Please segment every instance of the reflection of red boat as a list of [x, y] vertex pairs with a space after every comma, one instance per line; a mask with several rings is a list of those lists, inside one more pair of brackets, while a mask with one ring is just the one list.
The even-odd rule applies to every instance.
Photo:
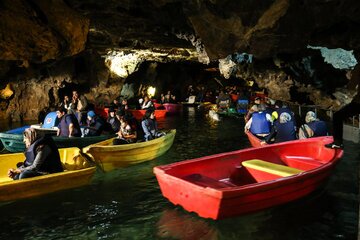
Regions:
[[169, 113], [173, 114], [181, 112], [183, 108], [182, 104], [166, 103], [163, 104], [163, 105], [167, 111]]
[[204, 220], [198, 218], [198, 217], [187, 214], [171, 209], [166, 209], [162, 214], [160, 219], [157, 224], [157, 236], [163, 239], [197, 239], [201, 239], [214, 240], [218, 239], [217, 236], [217, 232], [216, 228], [212, 226]]
[[289, 202], [307, 195], [322, 185], [331, 172], [342, 155], [344, 151], [325, 148], [324, 145], [333, 141], [333, 137], [318, 137], [269, 145], [259, 148], [252, 148], [214, 155], [186, 161], [179, 162], [153, 168], [163, 195], [173, 203], [178, 204], [188, 211], [195, 212], [202, 217], [217, 219], [234, 216], [267, 208]]
[[261, 147], [265, 145], [261, 145], [261, 140], [250, 132], [251, 131], [247, 131], [246, 133], [248, 137], [250, 144], [251, 142], [252, 147]]
[[[137, 110], [131, 109], [133, 110], [129, 110], [137, 120], [141, 120], [145, 114], [146, 110]], [[164, 118], [166, 114], [167, 110], [165, 108], [164, 110], [156, 109], [155, 112], [155, 117], [158, 118]]]

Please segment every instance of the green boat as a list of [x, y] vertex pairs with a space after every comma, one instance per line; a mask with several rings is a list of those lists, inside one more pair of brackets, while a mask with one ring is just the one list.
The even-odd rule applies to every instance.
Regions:
[[[58, 148], [62, 148], [75, 147], [82, 148], [95, 143], [114, 137], [114, 135], [99, 135], [101, 136], [85, 137], [74, 137], [70, 138], [68, 137], [64, 137], [52, 136]], [[0, 139], [6, 150], [10, 152], [21, 152], [25, 151], [25, 145], [23, 141], [23, 132], [26, 128], [31, 126], [27, 126], [15, 129], [6, 132], [0, 133]], [[56, 135], [56, 132], [53, 133]]]
[[46, 134], [50, 134], [54, 140], [58, 148], [62, 148], [75, 147], [82, 148], [95, 143], [114, 137], [116, 135], [104, 135], [88, 137], [60, 137], [56, 136], [57, 130], [54, 126], [57, 126], [56, 119], [57, 121], [56, 112], [51, 112], [45, 117], [44, 124], [40, 125], [29, 125], [17, 128], [4, 132], [0, 132], [0, 138], [1, 142], [5, 149], [9, 152], [21, 152], [25, 151], [25, 145], [23, 141], [23, 133], [26, 128], [32, 127], [36, 127], [39, 131], [43, 131]]

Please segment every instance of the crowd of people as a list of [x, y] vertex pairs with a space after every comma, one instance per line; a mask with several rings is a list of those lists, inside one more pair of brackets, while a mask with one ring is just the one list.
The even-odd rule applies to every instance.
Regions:
[[244, 128], [245, 132], [249, 131], [261, 140], [261, 144], [265, 144], [276, 143], [294, 140], [328, 135], [328, 129], [326, 123], [318, 118], [315, 112], [311, 111], [306, 112], [305, 121], [299, 128], [294, 112], [283, 102], [278, 100], [271, 104], [274, 101], [268, 101], [268, 103], [262, 102], [260, 98], [256, 98], [253, 105], [249, 110], [245, 117], [246, 123]]

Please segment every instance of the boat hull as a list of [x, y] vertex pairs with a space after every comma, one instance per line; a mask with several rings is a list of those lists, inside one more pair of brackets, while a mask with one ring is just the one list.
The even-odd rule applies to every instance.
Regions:
[[10, 201], [32, 197], [46, 194], [62, 190], [74, 188], [88, 184], [91, 180], [95, 172], [96, 168], [87, 162], [79, 155], [80, 149], [76, 148], [69, 148], [65, 149], [59, 149], [61, 159], [64, 167], [67, 171], [35, 177], [19, 180], [13, 180], [7, 177], [7, 170], [15, 167], [18, 162], [22, 162], [24, 159], [23, 153], [4, 154], [0, 156], [0, 201], [3, 202]]
[[261, 145], [261, 140], [254, 135], [249, 131], [247, 131], [246, 134], [252, 147], [261, 147], [265, 145]]
[[172, 146], [175, 136], [177, 130], [173, 129], [164, 136], [150, 141], [130, 144], [118, 145], [112, 145], [113, 138], [96, 144], [94, 144], [89, 146], [83, 149], [83, 152], [91, 156], [94, 160], [98, 162], [101, 167], [106, 171], [110, 171], [117, 168], [121, 168], [136, 164], [143, 162], [152, 160], [164, 154]]
[[[110, 138], [114, 136], [115, 135], [99, 135], [101, 136], [83, 137], [74, 137], [70, 138], [66, 137], [60, 137], [54, 136], [52, 137], [54, 140], [58, 148], [77, 147], [82, 148], [94, 143], [102, 141]], [[23, 136], [21, 131], [21, 133], [3, 132], [4, 133], [0, 133], [0, 139], [6, 150], [10, 152], [23, 152], [25, 149], [25, 145], [23, 141]]]
[[183, 109], [183, 105], [181, 104], [165, 103], [163, 105], [167, 111], [167, 113], [172, 114], [176, 114], [180, 113]]
[[[144, 116], [146, 112], [146, 110], [129, 110], [135, 118], [135, 119], [139, 120], [143, 120], [142, 119]], [[162, 109], [156, 109], [155, 112], [155, 117], [158, 118], [165, 118], [167, 111], [166, 109], [160, 110]]]
[[[298, 199], [307, 195], [324, 184], [342, 154], [341, 150], [326, 149], [323, 145], [332, 141], [332, 137], [324, 137], [316, 139], [301, 140], [301, 146], [299, 141], [269, 145], [261, 148], [254, 148], [214, 155], [153, 168], [159, 184], [162, 194], [176, 205], [181, 205], [185, 210], [197, 213], [200, 217], [216, 219], [231, 217], [279, 205]], [[301, 169], [301, 173], [286, 177], [282, 177], [267, 173], [261, 174], [262, 180], [255, 175], [249, 175], [250, 171], [241, 164], [250, 159], [263, 159], [273, 163], [286, 165], [290, 168]], [[273, 177], [269, 181], [265, 176]]]

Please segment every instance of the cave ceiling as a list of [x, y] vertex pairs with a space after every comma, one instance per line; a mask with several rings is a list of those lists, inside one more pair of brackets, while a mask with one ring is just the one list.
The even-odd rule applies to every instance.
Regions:
[[0, 15], [2, 20], [0, 26], [0, 60], [24, 60], [32, 62], [41, 62], [77, 54], [86, 48], [92, 48], [104, 52], [108, 49], [165, 49], [184, 48], [201, 50], [202, 46], [210, 60], [217, 60], [235, 52], [244, 52], [253, 54], [256, 58], [268, 58], [280, 53], [297, 53], [306, 49], [308, 45], [356, 50], [360, 48], [360, 32], [358, 28], [360, 20], [360, 2], [355, 0], [251, 0], [244, 1], [228, 0], [108, 0], [98, 1], [94, 0], [3, 0], [0, 4]]

